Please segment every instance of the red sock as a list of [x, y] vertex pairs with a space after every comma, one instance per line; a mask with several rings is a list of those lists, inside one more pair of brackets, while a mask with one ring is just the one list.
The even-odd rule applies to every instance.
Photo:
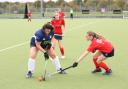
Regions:
[[98, 62], [97, 64], [97, 59], [99, 58], [93, 58], [93, 63], [94, 63], [97, 70], [101, 69], [100, 68]]
[[61, 54], [64, 55], [64, 48], [60, 48]]
[[109, 68], [105, 63], [101, 62], [100, 64], [99, 62], [99, 66], [104, 69], [105, 69], [107, 73], [110, 69]]

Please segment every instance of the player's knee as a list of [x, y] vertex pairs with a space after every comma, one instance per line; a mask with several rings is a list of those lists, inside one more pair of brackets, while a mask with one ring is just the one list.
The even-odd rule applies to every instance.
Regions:
[[98, 65], [99, 64], [103, 61], [99, 59], [97, 61]]
[[31, 59], [36, 59], [36, 56], [30, 56]]
[[36, 53], [31, 53], [30, 56], [30, 58], [35, 59], [36, 59]]
[[48, 53], [51, 58], [54, 59], [56, 58], [56, 54], [52, 51], [49, 51]]
[[55, 49], [55, 45], [53, 44], [52, 44], [50, 49], [54, 50]]
[[97, 58], [94, 54], [93, 59], [93, 60], [97, 59]]
[[97, 62], [98, 64], [101, 63], [105, 58], [101, 56], [99, 57], [98, 58]]
[[30, 58], [35, 59], [36, 59], [36, 56], [34, 55], [30, 55]]
[[55, 59], [56, 58], [56, 54], [54, 52], [51, 56], [52, 59]]
[[55, 46], [53, 46], [50, 48], [54, 50], [55, 48]]
[[50, 55], [51, 58], [54, 59], [56, 58], [56, 55]]

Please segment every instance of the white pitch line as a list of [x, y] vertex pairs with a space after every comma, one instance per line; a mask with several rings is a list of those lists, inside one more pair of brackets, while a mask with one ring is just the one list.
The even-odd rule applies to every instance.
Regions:
[[68, 31], [73, 31], [73, 29], [76, 29], [89, 26], [89, 25], [94, 24], [102, 21], [94, 21], [96, 22], [92, 22], [85, 24], [85, 23], [79, 26], [75, 27], [74, 27], [70, 30]]
[[28, 41], [15, 45], [11, 46], [6, 48], [0, 49], [0, 53], [4, 51], [18, 47], [22, 46], [30, 42]]
[[[18, 47], [25, 45], [29, 43], [29, 41], [28, 41], [15, 45], [11, 46], [6, 48], [0, 49], [0, 53], [4, 51], [12, 49]], [[96, 22], [92, 22], [87, 24], [83, 24], [79, 26], [75, 27], [74, 27], [70, 30], [67, 32], [72, 31], [74, 31], [72, 30], [80, 28], [87, 26], [88, 26], [95, 23], [100, 22], [98, 21], [94, 21]]]

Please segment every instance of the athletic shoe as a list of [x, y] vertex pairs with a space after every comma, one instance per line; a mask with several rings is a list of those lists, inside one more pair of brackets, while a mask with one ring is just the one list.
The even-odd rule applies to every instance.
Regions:
[[29, 70], [26, 76], [26, 78], [31, 78], [32, 76], [32, 72], [30, 71]]
[[91, 72], [93, 73], [102, 72], [102, 70], [100, 69], [96, 69]]
[[64, 72], [62, 68], [60, 68], [59, 72], [60, 70], [59, 74], [67, 74], [65, 70]]
[[61, 56], [61, 59], [65, 59], [65, 56]]
[[102, 74], [105, 75], [111, 75], [112, 74], [112, 70], [110, 68], [109, 71]]

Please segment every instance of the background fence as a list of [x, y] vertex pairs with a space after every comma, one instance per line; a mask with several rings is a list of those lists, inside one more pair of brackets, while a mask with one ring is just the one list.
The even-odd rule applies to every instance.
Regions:
[[[27, 3], [29, 8], [32, 12], [32, 18], [48, 18], [52, 17], [56, 8], [61, 8], [65, 13], [67, 18], [71, 17], [70, 16], [70, 9], [73, 9], [74, 18], [122, 18], [123, 16], [122, 10], [123, 11], [128, 11], [128, 0], [75, 0], [68, 2], [63, 1], [65, 0], [58, 0], [57, 2], [53, 2], [52, 0], [47, 1], [49, 2], [44, 2], [41, 4], [41, 0], [37, 0], [36, 2], [32, 3], [31, 2]], [[0, 2], [0, 18], [24, 18], [24, 14], [25, 6], [26, 3], [14, 2]], [[41, 12], [45, 13], [44, 14], [44, 17], [43, 17]], [[119, 12], [121, 13], [115, 13], [115, 11]]]

